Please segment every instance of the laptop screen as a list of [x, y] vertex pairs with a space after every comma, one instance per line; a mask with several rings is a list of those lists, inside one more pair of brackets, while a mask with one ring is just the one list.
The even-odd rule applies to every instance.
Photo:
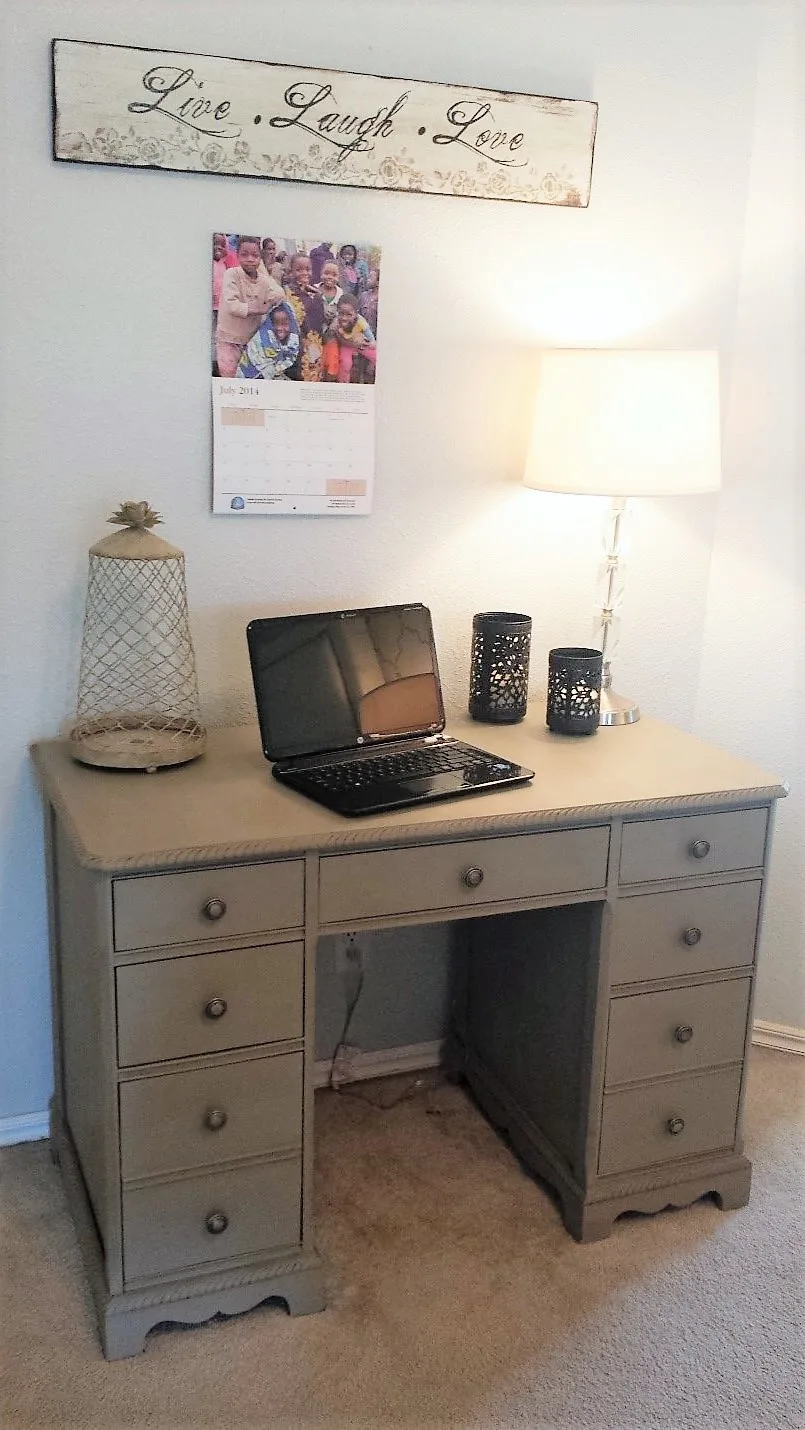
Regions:
[[445, 721], [430, 614], [426, 606], [416, 604], [259, 619], [247, 625], [247, 638], [264, 753], [272, 760], [353, 748], [408, 736], [436, 734], [443, 729]]

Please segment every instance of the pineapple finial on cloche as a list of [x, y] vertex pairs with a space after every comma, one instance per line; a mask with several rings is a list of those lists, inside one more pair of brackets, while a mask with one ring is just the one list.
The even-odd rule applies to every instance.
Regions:
[[153, 509], [148, 501], [123, 501], [107, 520], [108, 524], [121, 528], [97, 542], [90, 550], [91, 555], [121, 559], [131, 559], [140, 561], [178, 559], [183, 555], [180, 549], [163, 540], [153, 532], [153, 526], [163, 523], [160, 513]]
[[121, 502], [120, 508], [108, 518], [108, 524], [124, 525], [134, 529], [150, 529], [157, 524], [162, 524], [162, 518], [160, 514], [152, 509], [148, 501], [135, 502], [131, 501]]

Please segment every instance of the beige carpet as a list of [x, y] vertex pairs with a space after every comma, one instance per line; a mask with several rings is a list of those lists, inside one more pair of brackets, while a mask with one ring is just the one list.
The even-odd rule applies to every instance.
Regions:
[[[753, 1196], [746, 1210], [723, 1214], [708, 1199], [687, 1210], [621, 1218], [609, 1240], [583, 1248], [566, 1236], [548, 1191], [530, 1178], [458, 1088], [442, 1085], [381, 1112], [350, 1096], [318, 1094], [318, 1240], [329, 1266], [330, 1307], [322, 1315], [293, 1319], [274, 1306], [194, 1329], [158, 1329], [148, 1339], [145, 1355], [108, 1365], [101, 1357], [91, 1306], [59, 1181], [42, 1142], [2, 1151], [3, 1427], [267, 1427], [282, 1430], [460, 1427], [475, 1430], [801, 1430], [805, 1424], [805, 1225], [805, 1059], [755, 1048], [751, 1064], [747, 1149], [755, 1164]], [[371, 1094], [388, 1097], [389, 1084], [374, 1084]]]

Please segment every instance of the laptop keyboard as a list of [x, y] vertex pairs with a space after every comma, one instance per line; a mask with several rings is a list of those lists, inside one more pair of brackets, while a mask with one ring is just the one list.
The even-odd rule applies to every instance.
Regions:
[[400, 751], [305, 770], [305, 781], [327, 790], [353, 790], [395, 781], [427, 776], [474, 767], [488, 767], [496, 763], [492, 756], [459, 744], [421, 747], [408, 751]]

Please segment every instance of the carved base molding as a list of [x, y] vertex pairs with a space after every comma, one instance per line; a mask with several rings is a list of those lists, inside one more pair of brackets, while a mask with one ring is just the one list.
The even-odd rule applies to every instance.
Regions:
[[204, 1292], [192, 1288], [197, 1284], [189, 1278], [183, 1283], [184, 1292], [174, 1290], [168, 1299], [149, 1298], [149, 1304], [138, 1306], [139, 1296], [108, 1296], [104, 1305], [96, 1305], [103, 1350], [107, 1361], [135, 1355], [142, 1351], [147, 1333], [161, 1323], [198, 1324], [219, 1314], [230, 1315], [249, 1310], [268, 1299], [283, 1300], [291, 1316], [323, 1311], [325, 1302], [321, 1286], [321, 1275], [314, 1258], [310, 1258], [311, 1265], [304, 1266], [301, 1260], [292, 1271], [273, 1273], [254, 1269], [219, 1278], [217, 1288]]
[[731, 1170], [713, 1170], [677, 1182], [667, 1183], [642, 1191], [632, 1191], [603, 1200], [587, 1201], [567, 1195], [563, 1198], [563, 1218], [568, 1229], [576, 1240], [586, 1243], [608, 1237], [618, 1216], [626, 1212], [656, 1213], [667, 1208], [682, 1208], [711, 1193], [722, 1210], [733, 1210], [748, 1204], [751, 1187], [751, 1163], [744, 1157], [734, 1158]]

